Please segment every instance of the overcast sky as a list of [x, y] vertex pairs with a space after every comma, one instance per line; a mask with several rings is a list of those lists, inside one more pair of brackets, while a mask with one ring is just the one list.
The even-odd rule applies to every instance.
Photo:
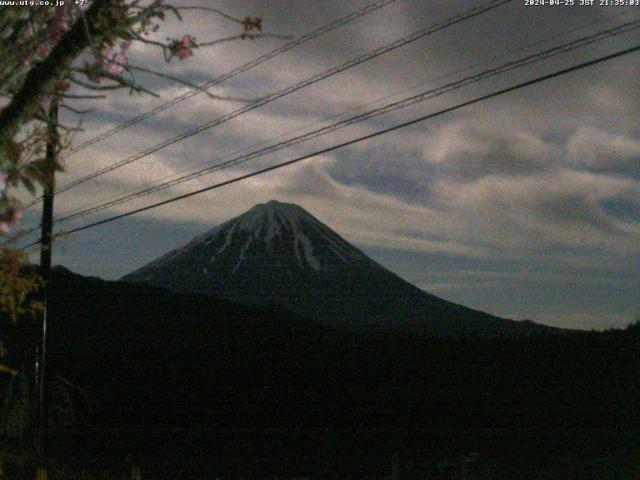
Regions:
[[[55, 245], [54, 260], [77, 272], [114, 280], [257, 203], [275, 199], [300, 205], [395, 273], [428, 292], [497, 315], [574, 328], [602, 328], [627, 325], [640, 311], [640, 55], [636, 53], [444, 115], [250, 180], [64, 238]], [[449, 82], [520, 57], [640, 17], [640, 7], [525, 6], [525, 0], [517, 1], [408, 45], [325, 80], [58, 196], [55, 213], [64, 215], [204, 163], [230, 158], [236, 152], [305, 132], [349, 115]], [[483, 2], [463, 0], [400, 0], [279, 56], [212, 89], [216, 94], [250, 100], [265, 96]], [[640, 32], [634, 31], [532, 66], [478, 83], [414, 106], [73, 222], [59, 226], [67, 229], [182, 193], [387, 127], [570, 65], [640, 43]], [[70, 157], [61, 185], [242, 106], [245, 102], [213, 100], [200, 95]], [[235, 16], [262, 16], [265, 31], [297, 37], [367, 5], [371, 1], [287, 0], [251, 1], [235, 0], [209, 3]], [[285, 43], [275, 38], [229, 43], [196, 52], [193, 58], [166, 66], [159, 51], [137, 44], [130, 51], [131, 62], [200, 83], [221, 75]], [[135, 78], [160, 94], [162, 99], [122, 93], [91, 105], [95, 111], [84, 118], [85, 132], [77, 136], [77, 144], [185, 91], [181, 85], [137, 74]], [[239, 26], [214, 15], [190, 11], [181, 23], [170, 20], [160, 28], [160, 39], [190, 32], [201, 42], [237, 33]], [[36, 223], [34, 212], [28, 214], [24, 227]]]

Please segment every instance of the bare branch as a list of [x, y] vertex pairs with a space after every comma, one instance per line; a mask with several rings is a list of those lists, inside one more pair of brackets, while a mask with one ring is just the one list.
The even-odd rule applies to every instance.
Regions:
[[[64, 76], [70, 62], [77, 57], [88, 45], [89, 41], [84, 30], [83, 20], [75, 22], [69, 31], [65, 34], [46, 59], [30, 70], [19, 91], [13, 97], [10, 102], [0, 113], [0, 144], [13, 138], [23, 124], [27, 122], [38, 110], [40, 101], [45, 93], [54, 91], [56, 82]], [[106, 29], [112, 29], [117, 21], [105, 14], [113, 4], [113, 0], [95, 0], [86, 12], [86, 18], [92, 37], [103, 35]]]
[[200, 47], [212, 46], [221, 43], [238, 40], [244, 40], [246, 39], [253, 40], [257, 38], [274, 38], [284, 40], [289, 40], [294, 37], [290, 35], [283, 35], [268, 33], [252, 34], [244, 33], [236, 35], [232, 36], [207, 42], [198, 42], [197, 46]]
[[224, 18], [237, 23], [244, 25], [244, 21], [228, 14], [218, 9], [212, 7], [192, 6], [183, 6], [177, 7], [169, 5], [164, 6], [169, 7], [179, 10], [196, 10], [212, 12], [217, 14]]
[[133, 81], [127, 79], [119, 75], [114, 74], [104, 71], [98, 71], [97, 75], [111, 80], [115, 82], [119, 83], [123, 86], [128, 87], [132, 90], [141, 93], [146, 93], [151, 95], [155, 97], [159, 97], [158, 94], [148, 89]]
[[71, 78], [71, 82], [90, 90], [101, 91], [121, 89], [126, 88], [126, 87], [120, 84], [104, 85], [98, 85], [87, 82], [74, 77], [75, 78]]
[[173, 6], [164, 4], [166, 5], [163, 5], [164, 8], [172, 12], [178, 19], [178, 20], [182, 21], [182, 17], [178, 9]]
[[106, 95], [85, 95], [69, 94], [65, 94], [61, 96], [64, 98], [73, 99], [92, 99], [90, 100], [97, 99], [102, 99], [106, 98]]
[[83, 131], [81, 128], [77, 127], [70, 127], [61, 123], [56, 124], [57, 128], [62, 130], [68, 133], [70, 132], [74, 132]]
[[65, 104], [61, 104], [60, 107], [61, 108], [71, 111], [73, 113], [80, 115], [90, 113], [94, 111], [94, 109], [84, 109], [82, 110], [76, 109], [70, 106]]
[[154, 0], [152, 4], [142, 8], [141, 13], [135, 16], [129, 17], [129, 23], [133, 25], [144, 21], [158, 14], [156, 9], [162, 5], [162, 0]]
[[148, 39], [147, 39], [136, 33], [133, 33], [133, 38], [143, 43], [160, 47], [164, 50], [168, 50], [168, 46], [160, 42]]
[[189, 87], [197, 90], [207, 95], [211, 98], [218, 99], [225, 99], [223, 98], [210, 93], [207, 89], [201, 87], [186, 80], [181, 79], [172, 75], [167, 74], [153, 70], [131, 65], [127, 65], [127, 69], [135, 70], [147, 73], [171, 80]]

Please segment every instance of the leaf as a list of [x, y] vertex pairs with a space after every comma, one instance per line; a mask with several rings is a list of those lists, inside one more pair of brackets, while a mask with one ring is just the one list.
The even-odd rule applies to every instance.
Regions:
[[24, 169], [24, 176], [36, 181], [42, 185], [46, 182], [47, 172], [49, 169], [49, 161], [43, 158], [40, 158], [29, 163]]
[[27, 177], [24, 177], [20, 179], [24, 187], [28, 190], [31, 195], [35, 195], [36, 191], [36, 188], [32, 180]]
[[0, 144], [0, 167], [4, 171], [10, 170], [11, 168], [19, 163], [21, 156], [21, 146], [11, 139], [9, 139]]

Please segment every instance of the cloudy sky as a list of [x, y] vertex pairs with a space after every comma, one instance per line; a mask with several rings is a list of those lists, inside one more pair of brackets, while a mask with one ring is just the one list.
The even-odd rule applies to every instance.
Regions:
[[[624, 326], [640, 313], [640, 61], [636, 53], [484, 102], [233, 185], [60, 239], [53, 260], [77, 272], [114, 280], [257, 203], [273, 199], [299, 204], [389, 269], [423, 289], [446, 299], [502, 316], [576, 328]], [[218, 162], [408, 96], [565, 42], [640, 18], [640, 7], [526, 6], [524, 0], [516, 1], [407, 45], [240, 116], [58, 196], [55, 213], [62, 216], [207, 163]], [[238, 100], [216, 100], [199, 95], [70, 157], [58, 184], [64, 184], [238, 108], [484, 2], [464, 0], [399, 0], [214, 87], [211, 92]], [[104, 211], [58, 227], [68, 229], [224, 180], [433, 112], [520, 82], [640, 43], [640, 31], [635, 31], [469, 86], [413, 106]], [[220, 1], [189, 4], [212, 5], [237, 17], [262, 16], [265, 31], [297, 37], [366, 6], [374, 0], [254, 0]], [[165, 65], [160, 52], [142, 44], [132, 46], [131, 62], [199, 83], [218, 77], [287, 42], [266, 38], [226, 43], [197, 51], [192, 59]], [[137, 73], [135, 78], [160, 94], [161, 99], [120, 93], [93, 105], [77, 144], [187, 90], [182, 85]], [[201, 42], [236, 34], [239, 26], [215, 15], [190, 10], [181, 22], [169, 21], [160, 28], [160, 39], [191, 33]], [[23, 226], [37, 223], [35, 212], [30, 210]]]

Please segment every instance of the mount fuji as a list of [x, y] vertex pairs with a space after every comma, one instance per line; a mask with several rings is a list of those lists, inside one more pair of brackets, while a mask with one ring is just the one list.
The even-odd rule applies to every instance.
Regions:
[[517, 322], [500, 318], [446, 301], [417, 288], [377, 263], [302, 208], [293, 204], [271, 201], [265, 204], [258, 204], [245, 213], [214, 228], [141, 268], [123, 277], [123, 281], [145, 283], [184, 293], [201, 293], [246, 304], [278, 304], [300, 315], [328, 326], [361, 331], [401, 331], [436, 336], [520, 336], [553, 330], [530, 322]]

